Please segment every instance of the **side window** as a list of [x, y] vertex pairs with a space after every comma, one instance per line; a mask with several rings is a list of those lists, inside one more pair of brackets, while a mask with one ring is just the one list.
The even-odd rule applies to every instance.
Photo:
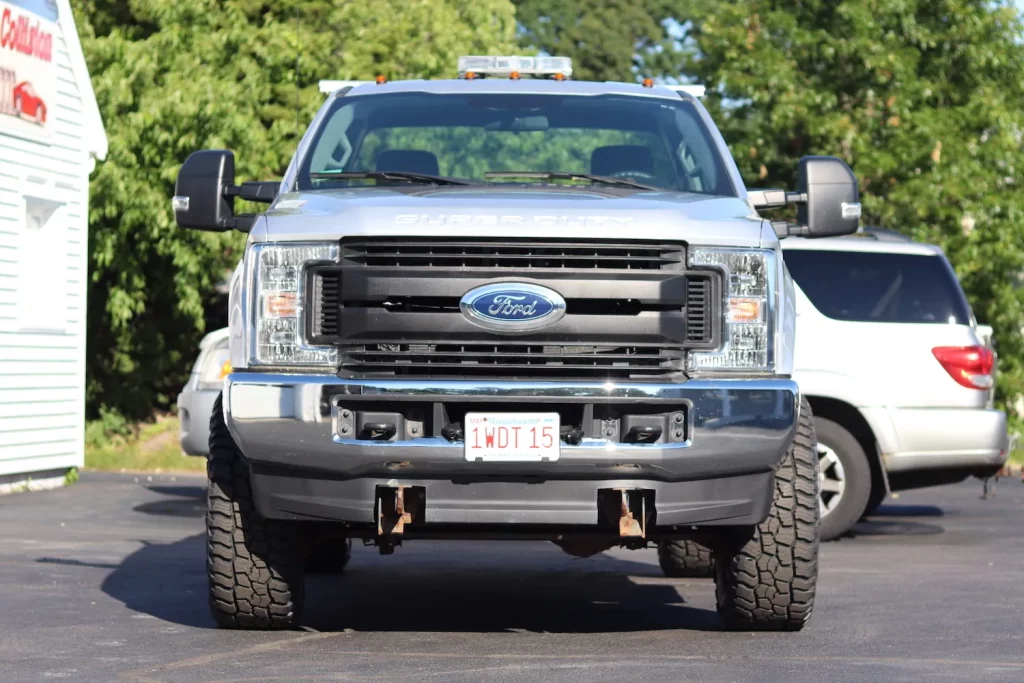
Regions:
[[682, 188], [690, 191], [702, 193], [714, 193], [719, 192], [718, 186], [720, 182], [718, 175], [717, 156], [708, 143], [707, 137], [703, 132], [700, 125], [691, 113], [676, 109], [675, 114], [676, 124], [683, 136], [676, 150], [677, 162], [682, 172]]
[[952, 268], [943, 256], [931, 255], [805, 250], [785, 251], [784, 259], [792, 276], [814, 306], [825, 316], [839, 320], [867, 322], [952, 324], [970, 324], [970, 310]]

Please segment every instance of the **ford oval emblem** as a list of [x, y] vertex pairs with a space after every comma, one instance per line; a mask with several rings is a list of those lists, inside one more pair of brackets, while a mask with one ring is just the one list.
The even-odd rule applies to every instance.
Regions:
[[565, 315], [566, 302], [557, 292], [545, 287], [522, 283], [497, 283], [472, 289], [461, 298], [460, 307], [463, 315], [473, 323], [497, 333], [526, 334], [553, 325]]

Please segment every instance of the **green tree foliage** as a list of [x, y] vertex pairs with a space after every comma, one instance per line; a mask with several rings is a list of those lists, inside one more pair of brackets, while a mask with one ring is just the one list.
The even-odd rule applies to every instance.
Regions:
[[322, 100], [315, 83], [322, 78], [359, 79], [382, 73], [394, 78], [454, 76], [457, 55], [512, 50], [515, 29], [512, 6], [505, 0], [378, 0], [372, 2], [217, 0], [84, 0], [75, 7], [83, 44], [110, 141], [109, 158], [94, 171], [91, 188], [88, 395], [91, 414], [112, 410], [131, 417], [147, 417], [154, 407], [169, 406], [186, 376], [218, 284], [238, 258], [245, 238], [238, 234], [206, 234], [175, 229], [169, 203], [178, 167], [192, 151], [209, 147], [235, 150], [238, 181], [280, 177], [304, 128]]
[[1024, 301], [1019, 280], [1024, 268], [1024, 200], [1020, 185], [1024, 123], [1024, 50], [1019, 14], [1004, 3], [979, 0], [807, 0], [797, 3], [756, 0], [710, 2], [690, 0], [678, 3], [679, 14], [689, 21], [683, 43], [689, 51], [684, 68], [718, 95], [708, 102], [750, 186], [794, 187], [796, 162], [804, 154], [835, 154], [848, 161], [860, 181], [867, 223], [885, 226], [942, 246], [955, 266], [979, 321], [994, 325], [1000, 358], [999, 395], [1005, 403], [1024, 391]]
[[656, 72], [668, 74], [677, 46], [666, 28], [666, 21], [673, 16], [673, 0], [513, 0], [521, 32], [520, 39], [524, 45], [552, 55], [567, 56], [573, 59], [574, 79], [600, 81], [611, 80], [631, 82]]

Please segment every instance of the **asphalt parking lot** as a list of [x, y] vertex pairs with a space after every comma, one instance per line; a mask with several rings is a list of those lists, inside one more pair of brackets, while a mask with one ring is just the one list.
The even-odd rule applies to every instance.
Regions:
[[712, 581], [663, 579], [653, 551], [615, 551], [579, 561], [544, 543], [411, 542], [388, 558], [360, 546], [344, 578], [312, 577], [304, 630], [284, 633], [244, 633], [215, 630], [206, 610], [203, 559], [203, 478], [85, 474], [77, 485], [57, 491], [0, 498], [0, 675], [4, 682], [58, 679], [81, 681], [346, 681], [361, 680], [470, 681], [840, 681], [1024, 681], [1024, 484], [1001, 480], [992, 499], [982, 501], [979, 481], [903, 494], [857, 528], [857, 536], [824, 546], [816, 614], [809, 627], [799, 634], [722, 633], [715, 611]]

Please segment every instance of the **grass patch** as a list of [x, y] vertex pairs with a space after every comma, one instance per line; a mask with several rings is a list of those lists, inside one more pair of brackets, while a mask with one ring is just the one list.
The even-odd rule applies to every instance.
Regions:
[[1009, 455], [1009, 463], [1024, 467], [1024, 447], [1018, 447], [1012, 451]]
[[187, 471], [201, 472], [206, 470], [206, 458], [185, 456], [179, 445], [179, 422], [176, 415], [158, 416], [154, 422], [131, 425], [120, 423], [105, 417], [87, 426], [85, 452], [85, 469], [112, 471], [164, 472]]

